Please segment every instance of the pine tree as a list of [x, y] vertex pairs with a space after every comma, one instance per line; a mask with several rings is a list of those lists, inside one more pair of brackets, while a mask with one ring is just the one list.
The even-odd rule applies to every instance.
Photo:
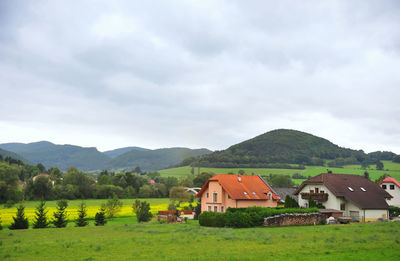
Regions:
[[33, 224], [33, 228], [44, 228], [48, 227], [49, 223], [46, 216], [47, 212], [45, 206], [45, 201], [41, 201], [41, 203], [37, 206], [35, 214], [35, 220]]
[[17, 207], [17, 212], [16, 217], [13, 217], [13, 222], [9, 228], [10, 229], [12, 230], [17, 229], [28, 229], [29, 225], [28, 219], [25, 217], [24, 208], [26, 208], [22, 205], [21, 205]]
[[65, 200], [61, 200], [57, 201], [57, 208], [56, 212], [53, 213], [54, 219], [52, 222], [55, 226], [55, 227], [60, 228], [66, 227], [67, 225], [68, 220], [67, 219], [67, 214], [65, 210], [67, 208], [68, 204], [69, 203]]
[[287, 195], [286, 194], [284, 207], [287, 208], [299, 208], [299, 206], [295, 199], [294, 200], [291, 196]]
[[87, 226], [88, 225], [86, 209], [86, 206], [84, 202], [82, 202], [78, 211], [78, 218], [75, 222], [76, 226], [81, 227]]
[[96, 213], [95, 218], [95, 226], [104, 226], [107, 222], [107, 220], [105, 218], [105, 210], [102, 206], [102, 208], [100, 208], [99, 212]]

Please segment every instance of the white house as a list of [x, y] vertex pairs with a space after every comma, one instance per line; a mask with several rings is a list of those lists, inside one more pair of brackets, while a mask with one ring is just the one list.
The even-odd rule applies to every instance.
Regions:
[[385, 191], [377, 184], [361, 176], [357, 175], [339, 174], [326, 173], [320, 174], [303, 182], [294, 194], [298, 196], [298, 202], [300, 207], [308, 207], [308, 201], [310, 197], [323, 205], [326, 209], [330, 209], [343, 211], [343, 215], [363, 222], [376, 221], [380, 218], [388, 219], [389, 215], [388, 210], [389, 206], [385, 199], [393, 197]]
[[390, 199], [390, 198], [387, 199], [387, 203], [390, 205], [400, 207], [400, 183], [395, 179], [391, 177], [386, 177], [384, 180], [379, 183], [380, 186], [390, 194], [393, 198]]

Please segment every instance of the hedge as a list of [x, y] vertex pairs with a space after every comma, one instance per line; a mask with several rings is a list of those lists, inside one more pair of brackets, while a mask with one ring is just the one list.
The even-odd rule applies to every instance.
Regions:
[[201, 226], [216, 227], [224, 227], [225, 225], [225, 217], [224, 213], [212, 212], [203, 212], [203, 213], [199, 215], [198, 220], [199, 218], [199, 223]]
[[230, 227], [241, 228], [258, 226], [262, 226], [264, 221], [265, 217], [288, 213], [305, 213], [318, 212], [318, 208], [299, 209], [301, 208], [274, 208], [252, 207], [247, 208], [228, 208], [226, 213], [214, 212], [203, 212], [199, 217], [199, 223], [201, 226], [220, 227]]

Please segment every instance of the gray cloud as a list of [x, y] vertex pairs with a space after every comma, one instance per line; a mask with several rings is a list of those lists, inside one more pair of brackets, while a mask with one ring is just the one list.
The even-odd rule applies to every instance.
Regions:
[[400, 154], [400, 96], [399, 55], [400, 45], [399, 16], [400, 6], [397, 1], [309, 1], [305, 3], [289, 1], [83, 1], [1, 1], [0, 6], [0, 73], [1, 82], [0, 111], [1, 142], [47, 140], [59, 143], [70, 143], [107, 149], [131, 145], [155, 148], [174, 146], [205, 147], [213, 149], [222, 149], [241, 141], [276, 128], [289, 128], [303, 130], [329, 139], [339, 145], [368, 151], [377, 150], [391, 150]]

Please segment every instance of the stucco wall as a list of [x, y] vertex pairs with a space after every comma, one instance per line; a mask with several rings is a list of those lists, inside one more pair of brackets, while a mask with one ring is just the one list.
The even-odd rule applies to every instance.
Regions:
[[340, 210], [340, 205], [343, 201], [338, 198], [336, 198], [332, 192], [327, 188], [323, 185], [319, 184], [311, 185], [313, 184], [307, 184], [298, 195], [298, 202], [300, 207], [305, 207], [306, 202], [308, 205], [308, 199], [302, 199], [301, 196], [301, 192], [310, 192], [310, 190], [314, 190], [315, 192], [315, 188], [318, 188], [320, 192], [321, 190], [328, 194], [328, 199], [326, 202], [322, 202], [322, 203], [325, 207], [326, 208]]
[[[218, 182], [219, 181], [210, 181], [208, 187], [202, 195], [201, 200], [201, 208], [202, 212], [209, 211], [209, 206], [211, 207], [211, 211], [214, 211], [214, 207], [217, 206], [217, 212], [221, 212], [221, 207], [223, 207], [223, 212], [225, 212], [227, 208], [232, 207], [230, 208], [245, 207], [255, 206], [266, 207], [276, 207], [278, 202], [271, 200], [236, 200], [228, 198], [228, 193], [226, 193]], [[218, 197], [216, 202], [213, 202], [213, 193], [217, 193]], [[209, 197], [207, 199], [207, 193], [209, 193]]]
[[[382, 185], [386, 185], [386, 190], [393, 198], [389, 200], [389, 199], [386, 200], [389, 205], [400, 207], [400, 188], [398, 187], [393, 183], [392, 183], [385, 182], [380, 185], [382, 188]], [[392, 190], [390, 189], [390, 185], [394, 185], [394, 190]]]

